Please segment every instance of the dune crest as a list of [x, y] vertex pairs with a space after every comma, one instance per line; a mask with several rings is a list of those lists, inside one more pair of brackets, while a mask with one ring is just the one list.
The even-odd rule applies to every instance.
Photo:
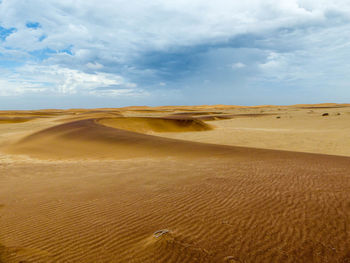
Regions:
[[200, 131], [210, 130], [213, 128], [202, 121], [190, 118], [166, 118], [138, 117], [124, 117], [119, 118], [105, 118], [97, 120], [97, 122], [106, 126], [130, 131], [143, 133], [152, 132], [177, 132]]
[[[79, 159], [83, 158], [102, 159], [122, 159], [136, 157], [169, 157], [174, 156], [186, 158], [207, 157], [229, 157], [232, 155], [238, 155], [244, 158], [250, 155], [250, 152], [262, 153], [267, 151], [261, 150], [245, 148], [192, 142], [160, 137], [105, 126], [99, 123], [101, 120], [87, 119], [67, 123], [48, 128], [30, 135], [11, 145], [3, 149], [6, 152], [12, 154], [24, 154], [32, 157], [46, 159]], [[199, 121], [190, 122], [191, 126], [201, 129], [207, 126], [201, 126]], [[179, 128], [178, 120], [174, 120], [174, 127]], [[113, 118], [111, 123], [115, 126]]]

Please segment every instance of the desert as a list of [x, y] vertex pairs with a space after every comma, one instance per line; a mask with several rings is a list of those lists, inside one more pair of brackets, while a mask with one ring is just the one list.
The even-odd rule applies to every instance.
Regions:
[[74, 0], [0, 0], [0, 263], [350, 263], [350, 0], [247, 0], [241, 1], [219, 0]]
[[350, 180], [350, 104], [323, 104], [302, 104], [287, 106], [237, 106], [223, 105], [136, 107], [54, 110], [0, 111], [0, 262], [350, 262], [350, 202], [349, 198]]

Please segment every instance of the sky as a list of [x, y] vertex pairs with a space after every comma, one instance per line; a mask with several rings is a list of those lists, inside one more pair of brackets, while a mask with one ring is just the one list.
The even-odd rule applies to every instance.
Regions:
[[132, 105], [191, 105], [214, 104], [249, 105], [272, 104], [283, 105], [301, 103], [350, 102], [350, 0], [344, 0], [182, 0], [29, 0], [0, 0], [0, 109], [17, 109], [118, 107]]

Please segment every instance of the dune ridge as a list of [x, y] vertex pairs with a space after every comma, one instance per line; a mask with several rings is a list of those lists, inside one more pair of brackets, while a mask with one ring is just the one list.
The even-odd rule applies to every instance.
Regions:
[[[235, 146], [231, 146], [188, 141], [156, 136], [142, 133], [144, 127], [139, 128], [138, 117], [135, 125], [134, 118], [114, 118], [110, 119], [86, 119], [75, 121], [53, 126], [30, 135], [14, 143], [4, 146], [2, 152], [13, 154], [22, 154], [41, 159], [124, 159], [139, 157], [147, 157], [151, 158], [155, 157], [200, 158], [204, 157], [219, 158], [223, 158], [246, 159], [259, 157], [265, 159], [276, 156], [280, 158], [288, 158], [296, 154], [302, 158], [307, 158], [313, 155], [286, 151], [259, 149]], [[190, 121], [190, 129], [203, 129], [202, 122]], [[133, 125], [138, 132], [116, 128], [112, 126], [123, 126], [129, 128]], [[177, 130], [181, 129], [181, 125], [178, 125], [177, 119], [166, 121], [175, 121]], [[140, 124], [144, 125], [148, 120], [142, 120]], [[158, 119], [155, 124], [159, 121], [163, 124], [164, 119]], [[120, 120], [122, 124], [116, 124], [116, 120]], [[103, 125], [106, 123], [111, 126]], [[163, 129], [164, 125], [159, 127]], [[208, 125], [203, 128], [207, 129]]]
[[[87, 119], [61, 124], [35, 133], [26, 137], [15, 143], [4, 148], [5, 152], [13, 154], [26, 154], [32, 157], [48, 159], [47, 158], [59, 159], [70, 158], [124, 159], [134, 157], [169, 157], [174, 156], [186, 158], [209, 157], [224, 157], [232, 154], [244, 157], [248, 156], [251, 151], [260, 152], [262, 153], [266, 151], [247, 148], [198, 143], [166, 138], [109, 127], [100, 124], [101, 120], [91, 119]], [[198, 123], [194, 122], [196, 128]]]
[[142, 133], [153, 132], [178, 132], [199, 131], [204, 131], [213, 129], [211, 126], [201, 121], [192, 118], [188, 118], [154, 117], [124, 117], [120, 118], [106, 118], [98, 119], [97, 122], [106, 126], [126, 130]]

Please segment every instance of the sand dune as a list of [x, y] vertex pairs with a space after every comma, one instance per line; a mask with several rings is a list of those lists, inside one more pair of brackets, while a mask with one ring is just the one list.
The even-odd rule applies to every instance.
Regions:
[[171, 115], [176, 116], [190, 116], [205, 115], [222, 114], [222, 112], [218, 112], [212, 111], [213, 112], [203, 111], [188, 111], [190, 112], [186, 111], [188, 112], [178, 112]]
[[80, 120], [91, 119], [105, 118], [109, 118], [122, 117], [123, 115], [118, 111], [88, 111], [90, 112], [76, 113], [72, 116], [62, 118], [57, 120], [57, 122], [64, 123]]
[[[286, 149], [306, 150], [310, 145], [327, 153], [331, 147], [321, 147], [349, 130], [347, 108], [342, 108], [341, 115], [337, 115], [339, 108], [326, 104], [329, 116], [323, 118], [324, 105], [318, 105], [311, 111], [299, 107], [257, 107], [251, 108], [222, 106], [212, 107], [173, 107], [155, 108], [166, 112], [153, 112], [151, 108], [141, 108], [89, 110], [80, 109], [60, 111], [49, 117], [21, 123], [4, 123], [0, 128], [0, 207], [0, 262], [159, 262], [163, 263], [224, 262], [320, 262], [350, 262], [350, 204], [349, 200], [350, 178], [350, 157], [251, 148], [223, 145], [240, 139], [245, 145], [276, 146], [286, 142]], [[200, 117], [231, 115], [235, 117], [206, 124]], [[314, 140], [305, 140], [305, 130], [311, 131]], [[11, 117], [28, 117], [22, 112]], [[341, 146], [345, 149], [348, 143], [343, 139]], [[113, 118], [119, 114], [126, 116]]]
[[44, 116], [56, 116], [61, 114], [65, 112], [66, 111], [58, 110], [38, 110], [36, 111], [0, 111], [0, 116], [17, 117], [27, 117]]
[[[76, 121], [55, 126], [32, 134], [5, 148], [4, 151], [13, 154], [25, 154], [32, 157], [42, 158], [67, 159], [91, 158], [106, 159], [122, 159], [134, 157], [154, 157], [175, 156], [184, 158], [188, 158], [201, 156], [224, 157], [231, 154], [244, 156], [249, 154], [251, 151], [264, 152], [264, 150], [259, 150], [237, 147], [198, 143], [186, 141], [165, 138], [108, 127], [100, 124], [100, 122], [112, 125], [125, 125], [139, 127], [139, 119], [135, 121], [122, 118], [120, 123], [115, 119], [106, 119], [98, 120], [92, 119]], [[152, 119], [151, 125], [158, 125], [156, 129], [180, 129], [183, 120]], [[189, 128], [186, 124], [183, 129], [203, 129], [208, 126], [201, 126], [200, 122], [191, 120]], [[169, 126], [164, 126], [164, 122]], [[144, 125], [145, 121], [140, 123]], [[170, 125], [166, 122], [170, 121]]]
[[199, 120], [207, 121], [222, 120], [237, 118], [247, 118], [269, 116], [274, 115], [276, 114], [264, 114], [262, 113], [258, 114], [254, 113], [251, 113], [247, 114], [227, 114], [217, 115], [199, 116], [194, 117]]
[[[198, 118], [203, 121], [215, 121], [209, 123], [216, 128], [212, 130], [199, 133], [192, 132], [179, 134], [180, 133], [159, 133], [155, 135], [171, 138], [200, 142], [239, 146], [254, 147], [268, 149], [276, 149], [292, 151], [329, 154], [337, 155], [350, 156], [350, 107], [346, 107], [340, 108], [331, 106], [331, 108], [320, 108], [314, 107], [309, 109], [305, 109], [293, 107], [283, 107], [252, 109], [243, 109], [214, 116], [209, 115], [201, 116], [194, 116], [194, 118]], [[327, 112], [329, 116], [321, 116]]]
[[16, 123], [20, 123], [29, 121], [34, 119], [35, 118], [27, 117], [0, 117], [0, 124]]
[[199, 120], [188, 118], [169, 118], [133, 117], [128, 117], [126, 118], [105, 118], [98, 120], [98, 123], [103, 124], [103, 125], [120, 129], [143, 133], [152, 132], [178, 132], [199, 131], [212, 130], [211, 126]]

